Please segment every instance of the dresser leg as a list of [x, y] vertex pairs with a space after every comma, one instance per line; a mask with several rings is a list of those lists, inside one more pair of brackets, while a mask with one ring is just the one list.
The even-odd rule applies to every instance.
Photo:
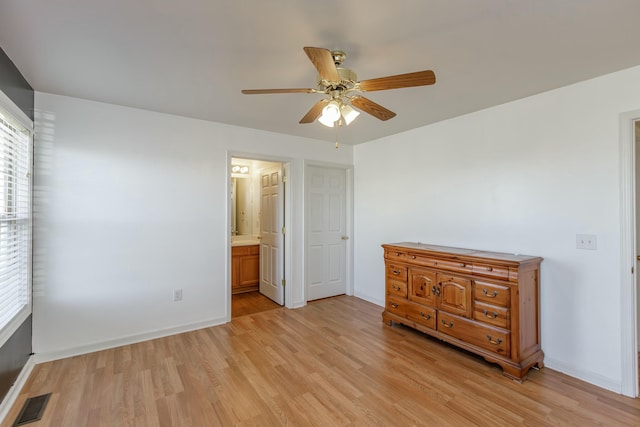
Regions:
[[384, 324], [391, 326], [392, 324], [392, 319], [388, 316], [386, 311], [385, 310], [382, 314], [382, 319]]

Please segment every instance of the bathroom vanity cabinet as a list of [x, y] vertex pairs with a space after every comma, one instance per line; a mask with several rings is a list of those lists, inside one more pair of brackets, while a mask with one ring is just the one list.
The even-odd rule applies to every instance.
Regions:
[[232, 246], [232, 294], [259, 290], [259, 281], [260, 247], [257, 245]]
[[434, 337], [482, 356], [485, 360], [500, 365], [505, 375], [519, 381], [523, 379], [530, 368], [534, 366], [543, 367], [543, 354], [540, 344], [540, 314], [539, 297], [541, 257], [508, 254], [414, 243], [383, 244], [386, 276], [385, 310], [382, 315], [383, 321], [389, 325], [395, 322], [411, 327]]

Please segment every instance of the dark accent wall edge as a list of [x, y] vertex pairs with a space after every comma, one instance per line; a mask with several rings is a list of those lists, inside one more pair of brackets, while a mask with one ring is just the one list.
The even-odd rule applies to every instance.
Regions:
[[34, 91], [15, 65], [0, 47], [0, 90], [6, 95], [32, 120], [34, 119]]
[[32, 344], [32, 316], [29, 316], [18, 329], [0, 349], [0, 401], [2, 401], [17, 378], [28, 359], [31, 352]]

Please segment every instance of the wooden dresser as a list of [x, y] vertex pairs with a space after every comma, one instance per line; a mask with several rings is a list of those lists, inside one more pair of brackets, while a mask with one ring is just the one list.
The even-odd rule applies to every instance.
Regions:
[[259, 245], [247, 245], [245, 246], [236, 246], [232, 247], [232, 294], [259, 290], [259, 279], [260, 249]]
[[544, 356], [540, 344], [539, 275], [542, 258], [536, 257], [430, 245], [417, 243], [383, 244], [386, 273], [386, 287], [385, 310], [382, 315], [384, 322], [390, 325], [395, 321], [482, 356], [485, 360], [501, 365], [504, 375], [522, 382], [529, 369], [535, 365], [542, 369]]

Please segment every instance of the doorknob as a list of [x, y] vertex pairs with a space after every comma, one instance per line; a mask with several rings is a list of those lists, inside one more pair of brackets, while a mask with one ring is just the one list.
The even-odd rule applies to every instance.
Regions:
[[[343, 240], [348, 240], [349, 238], [348, 236], [344, 235], [340, 238]], [[639, 258], [640, 260], [640, 255]]]

